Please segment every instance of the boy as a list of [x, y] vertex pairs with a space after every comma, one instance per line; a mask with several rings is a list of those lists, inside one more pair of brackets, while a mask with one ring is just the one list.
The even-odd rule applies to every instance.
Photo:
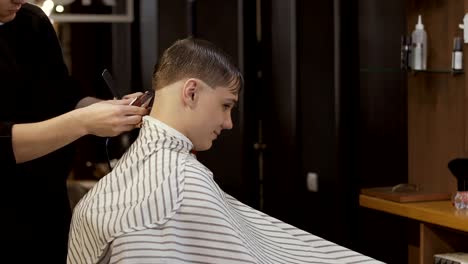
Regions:
[[231, 112], [236, 103], [243, 81], [241, 73], [229, 60], [228, 56], [209, 42], [195, 39], [184, 39], [173, 44], [163, 55], [153, 77], [153, 86], [156, 92], [155, 102], [150, 116], [144, 118], [139, 137], [125, 154], [111, 173], [103, 178], [78, 204], [74, 212], [70, 236], [68, 263], [300, 263], [379, 263], [367, 257], [314, 236], [266, 215], [245, 205], [223, 192], [215, 182], [209, 169], [202, 165], [191, 152], [208, 150], [223, 129], [232, 129]]

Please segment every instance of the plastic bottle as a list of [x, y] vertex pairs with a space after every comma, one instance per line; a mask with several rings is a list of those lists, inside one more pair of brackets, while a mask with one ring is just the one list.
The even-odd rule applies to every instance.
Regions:
[[400, 65], [401, 69], [406, 70], [411, 69], [411, 44], [412, 46], [411, 40], [411, 36], [407, 35], [403, 35], [401, 39], [401, 48], [400, 61]]
[[427, 70], [427, 34], [422, 23], [421, 14], [418, 17], [418, 22], [415, 27], [415, 30], [413, 31], [411, 36], [412, 40], [412, 66], [414, 70]]
[[462, 38], [460, 37], [455, 37], [454, 39], [452, 55], [452, 70], [455, 71], [459, 71], [463, 70], [463, 45]]

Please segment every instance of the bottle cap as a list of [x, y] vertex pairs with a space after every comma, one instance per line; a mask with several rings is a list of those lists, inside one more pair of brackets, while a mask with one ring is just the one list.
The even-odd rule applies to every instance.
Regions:
[[454, 39], [453, 46], [453, 50], [456, 51], [462, 51], [463, 49], [463, 41], [461, 37], [455, 37]]
[[421, 15], [418, 15], [418, 23], [417, 23], [415, 28], [418, 29], [424, 29], [424, 25], [422, 24], [422, 20]]

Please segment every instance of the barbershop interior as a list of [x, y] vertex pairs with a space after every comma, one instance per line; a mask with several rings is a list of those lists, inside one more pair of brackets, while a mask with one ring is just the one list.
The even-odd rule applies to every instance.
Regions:
[[[209, 151], [196, 152], [197, 159], [210, 169], [222, 190], [249, 206], [307, 232], [385, 263], [468, 263], [468, 72], [464, 50], [468, 50], [468, 0], [330, 0], [326, 1], [284, 0], [48, 0], [35, 2], [48, 14], [56, 31], [70, 75], [87, 95], [109, 100], [116, 96], [101, 75], [106, 68], [111, 73], [115, 87], [124, 94], [151, 90], [154, 67], [162, 53], [175, 41], [189, 36], [209, 40], [228, 53], [242, 72], [244, 80], [237, 106], [232, 112], [233, 128], [222, 133]], [[74, 165], [67, 181], [72, 208], [93, 185], [108, 173], [139, 134], [136, 129], [115, 137], [105, 138], [90, 135], [77, 139]]]

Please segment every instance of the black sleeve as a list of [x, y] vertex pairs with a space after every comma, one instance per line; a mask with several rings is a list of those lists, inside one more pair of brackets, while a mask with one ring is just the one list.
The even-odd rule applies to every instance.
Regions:
[[12, 144], [12, 129], [13, 123], [6, 122], [2, 122], [1, 124], [0, 122], [0, 164], [2, 167], [5, 166], [8, 168], [13, 166], [17, 163], [16, 162], [14, 155]]
[[55, 79], [60, 95], [56, 95], [62, 100], [63, 112], [69, 111], [75, 108], [76, 104], [85, 96], [80, 89], [78, 83], [70, 77], [68, 69], [65, 64], [61, 47], [55, 31], [49, 19], [44, 15], [41, 20], [41, 32], [45, 32], [44, 36], [47, 40], [42, 43], [47, 43], [46, 49], [49, 56], [52, 71], [55, 75]]

